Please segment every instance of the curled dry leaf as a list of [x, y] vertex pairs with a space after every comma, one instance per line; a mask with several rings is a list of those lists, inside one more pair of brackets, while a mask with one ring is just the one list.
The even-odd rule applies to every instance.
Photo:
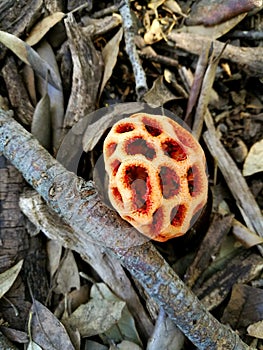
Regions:
[[35, 50], [31, 48], [32, 47], [20, 39], [13, 35], [2, 31], [0, 31], [0, 42], [10, 49], [15, 54], [25, 63], [31, 66], [37, 74], [38, 74], [44, 79], [48, 78], [48, 80], [52, 85], [58, 89], [61, 89], [61, 84], [59, 83], [60, 79], [58, 79], [57, 75], [49, 64], [39, 56]]
[[45, 35], [51, 28], [64, 18], [65, 14], [62, 12], [56, 12], [52, 14], [51, 15], [44, 18], [35, 25], [29, 34], [27, 40], [26, 38], [26, 43], [32, 46], [38, 43]]
[[144, 38], [145, 44], [146, 44], [150, 45], [159, 41], [163, 39], [164, 38], [164, 34], [162, 30], [162, 27], [158, 19], [154, 19], [151, 25], [149, 30], [145, 33]]
[[[61, 136], [63, 124], [64, 114], [64, 98], [63, 91], [55, 88], [45, 80], [40, 77], [37, 81], [38, 89], [41, 95], [43, 96], [47, 90], [50, 100], [51, 125], [52, 133], [51, 132], [52, 140], [52, 146], [55, 152], [57, 150], [60, 144], [61, 140]], [[43, 60], [44, 59], [49, 64], [57, 75], [57, 78], [60, 85], [62, 84], [61, 81], [60, 74], [55, 55], [52, 47], [46, 40], [42, 40], [39, 46], [38, 45], [36, 50]]]
[[115, 35], [106, 45], [103, 49], [102, 51], [102, 55], [104, 62], [104, 70], [103, 77], [100, 90], [100, 96], [107, 82], [111, 76], [112, 74], [113, 69], [117, 61], [117, 57], [119, 52], [119, 45], [123, 35], [123, 30], [121, 27], [118, 32]]
[[23, 264], [23, 260], [20, 260], [17, 264], [12, 267], [4, 272], [0, 274], [0, 298], [2, 298], [5, 293], [10, 289], [17, 277], [21, 269]]
[[157, 107], [163, 106], [166, 102], [178, 99], [166, 86], [163, 80], [163, 76], [159, 76], [154, 82], [152, 88], [144, 95], [143, 100], [149, 104], [150, 106]]
[[31, 127], [31, 133], [37, 138], [40, 143], [44, 148], [49, 149], [51, 148], [51, 124], [50, 103], [50, 99], [48, 94], [46, 93], [40, 100], [37, 104], [34, 112]]
[[253, 10], [258, 7], [259, 9], [262, 5], [262, 0], [211, 0], [202, 0], [197, 2], [192, 6], [190, 15], [186, 22], [189, 25], [203, 24], [209, 26], [211, 26], [225, 21], [238, 15], [248, 11]]
[[243, 225], [238, 221], [234, 219], [233, 222], [233, 233], [236, 238], [244, 247], [249, 248], [256, 245], [261, 244], [263, 243], [263, 238], [259, 236], [254, 232], [250, 230], [245, 226]]
[[263, 172], [263, 161], [262, 163], [263, 155], [263, 138], [262, 140], [255, 143], [251, 148], [248, 154], [243, 167], [243, 175], [245, 176], [249, 176], [259, 172]]

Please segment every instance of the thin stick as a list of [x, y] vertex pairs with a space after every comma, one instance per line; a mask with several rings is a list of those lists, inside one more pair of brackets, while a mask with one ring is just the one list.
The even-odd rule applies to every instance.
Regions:
[[161, 256], [150, 242], [143, 243], [143, 238], [140, 242], [141, 235], [135, 232], [133, 239], [139, 245], [128, 248], [119, 248], [123, 239], [128, 239], [126, 228], [127, 224], [113, 211], [106, 207], [99, 199], [98, 194], [91, 181], [85, 183], [83, 179], [78, 178], [75, 174], [69, 172], [60, 164], [44, 149], [40, 145], [36, 139], [14, 120], [11, 117], [10, 112], [0, 111], [0, 150], [20, 171], [24, 177], [39, 193], [53, 210], [57, 212], [77, 233], [73, 238], [69, 235], [68, 240], [74, 239], [77, 252], [81, 243], [86, 245], [89, 239], [98, 241], [112, 247], [106, 249], [114, 256], [120, 259], [122, 263], [150, 295], [175, 323], [182, 332], [200, 349], [248, 350], [249, 346], [244, 343], [235, 332], [221, 324], [205, 308], [194, 294], [189, 290]]
[[121, 4], [119, 10], [123, 20], [124, 35], [126, 47], [126, 51], [128, 55], [133, 68], [134, 76], [135, 76], [136, 90], [138, 100], [140, 100], [148, 89], [146, 80], [146, 76], [141, 64], [140, 59], [138, 53], [136, 49], [134, 38], [134, 29], [132, 17], [130, 8], [129, 4], [129, 0], [124, 0]]

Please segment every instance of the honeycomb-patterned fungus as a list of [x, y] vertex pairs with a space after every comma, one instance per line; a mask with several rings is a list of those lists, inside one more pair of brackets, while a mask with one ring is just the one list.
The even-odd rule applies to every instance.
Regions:
[[185, 234], [190, 227], [191, 221], [203, 207], [207, 200], [207, 193], [208, 189], [205, 158], [204, 153], [200, 145], [188, 131], [168, 117], [139, 113], [118, 121], [110, 131], [104, 142], [104, 153], [105, 167], [109, 177], [109, 197], [110, 201], [121, 217], [130, 223], [143, 234], [157, 241], [165, 241], [171, 238]]

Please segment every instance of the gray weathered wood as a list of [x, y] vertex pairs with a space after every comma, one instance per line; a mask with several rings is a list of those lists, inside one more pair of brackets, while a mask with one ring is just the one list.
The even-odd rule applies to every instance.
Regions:
[[[121, 220], [116, 213], [108, 208], [101, 202], [92, 181], [85, 182], [74, 174], [69, 172], [41, 147], [38, 142], [11, 117], [10, 113], [0, 110], [0, 150], [21, 172], [25, 178], [41, 195], [52, 209], [56, 211], [74, 230], [78, 238], [77, 250], [79, 245], [89, 239], [94, 240], [108, 246], [109, 252], [119, 259], [122, 263], [139, 282], [149, 294], [176, 324], [181, 331], [200, 349], [220, 349], [231, 350], [236, 349], [241, 350], [250, 348], [231, 329], [221, 324], [208, 312], [198, 299], [184, 284], [149, 241], [144, 242], [143, 237], [134, 231], [127, 230], [128, 225]], [[136, 241], [137, 245], [120, 246], [124, 239]]]

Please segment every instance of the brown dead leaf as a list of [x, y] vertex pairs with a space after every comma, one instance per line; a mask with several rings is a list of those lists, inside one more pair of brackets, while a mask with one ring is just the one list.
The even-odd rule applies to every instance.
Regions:
[[71, 289], [75, 288], [78, 289], [80, 288], [80, 279], [77, 265], [73, 254], [71, 250], [67, 250], [65, 258], [63, 258], [62, 262], [57, 274], [56, 279], [56, 287], [54, 288], [54, 292], [58, 294], [62, 294], [64, 295], [71, 291]]
[[159, 41], [163, 39], [164, 38], [164, 34], [162, 30], [162, 27], [158, 19], [154, 19], [148, 31], [145, 33], [144, 38], [145, 44], [146, 44], [150, 45]]
[[48, 82], [58, 89], [61, 89], [61, 84], [59, 84], [60, 79], [58, 79], [57, 75], [52, 68], [48, 64], [48, 63], [39, 56], [35, 50], [31, 48], [31, 46], [15, 36], [6, 32], [0, 31], [0, 42], [12, 51], [25, 63], [31, 66], [37, 74], [39, 74], [45, 80], [48, 76]]
[[118, 32], [115, 35], [106, 45], [103, 49], [102, 51], [102, 55], [104, 62], [104, 70], [103, 77], [100, 90], [100, 96], [107, 82], [111, 76], [112, 74], [113, 69], [117, 61], [117, 57], [119, 52], [119, 45], [123, 35], [123, 28], [120, 28]]
[[263, 339], [263, 321], [260, 321], [250, 325], [247, 329], [248, 334], [253, 337], [261, 339]]
[[250, 325], [262, 320], [263, 318], [263, 311], [262, 307], [263, 301], [263, 290], [258, 288], [253, 287], [242, 284], [237, 284], [233, 286], [230, 300], [225, 310], [222, 318], [222, 322], [229, 324], [233, 329], [243, 330], [244, 333], [246, 329]]
[[52, 314], [52, 312], [39, 302], [36, 300], [34, 300], [31, 310], [32, 314], [31, 323], [30, 325], [32, 340], [37, 344], [44, 349], [55, 350], [59, 349], [68, 350], [75, 350], [66, 331], [64, 327], [60, 321]]
[[175, 31], [177, 32], [197, 34], [203, 36], [209, 37], [209, 39], [216, 39], [226, 34], [227, 33], [237, 25], [247, 14], [245, 13], [246, 14], [241, 14], [237, 16], [222, 23], [216, 24], [213, 26], [209, 27], [202, 25], [183, 26], [183, 27]]
[[261, 244], [263, 243], [263, 238], [258, 235], [254, 232], [250, 230], [245, 226], [243, 225], [238, 221], [234, 219], [233, 222], [233, 233], [236, 238], [244, 247], [249, 248], [256, 245]]
[[159, 76], [154, 82], [152, 87], [144, 96], [143, 100], [151, 106], [156, 107], [157, 107], [161, 106], [167, 102], [173, 100], [178, 99], [165, 85], [163, 80], [163, 76]]
[[35, 25], [29, 34], [28, 38], [26, 39], [26, 43], [31, 46], [32, 46], [38, 43], [45, 35], [51, 28], [64, 18], [65, 14], [62, 12], [56, 12], [52, 14], [51, 15], [44, 18]]
[[190, 25], [204, 24], [206, 26], [212, 26], [216, 24], [220, 23], [244, 13], [245, 13], [258, 7], [258, 8], [262, 6], [262, 0], [227, 0], [229, 1], [221, 0], [200, 0], [202, 1], [195, 2], [191, 9], [190, 15], [186, 22]]
[[249, 176], [259, 172], [263, 172], [263, 160], [262, 162], [263, 156], [263, 139], [254, 144], [249, 151], [243, 167], [243, 175], [245, 176]]
[[173, 13], [181, 15], [181, 16], [186, 17], [186, 16], [182, 11], [181, 7], [180, 6], [177, 2], [178, 1], [172, 0], [166, 0], [164, 4], [163, 5], [164, 9], [168, 9], [169, 10]]

